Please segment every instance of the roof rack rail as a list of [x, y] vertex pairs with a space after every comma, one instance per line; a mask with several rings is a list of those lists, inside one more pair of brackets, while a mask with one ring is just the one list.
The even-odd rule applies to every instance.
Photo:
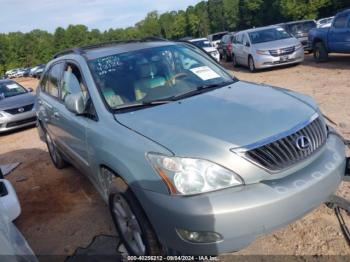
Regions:
[[57, 53], [52, 57], [55, 59], [61, 56], [69, 54], [77, 54], [81, 55], [84, 54], [84, 50], [80, 48], [74, 48], [70, 49], [67, 49]]
[[169, 41], [165, 39], [158, 37], [147, 37], [140, 39], [135, 39], [127, 40], [119, 41], [121, 40], [105, 42], [91, 45], [84, 46], [79, 48], [74, 48], [65, 50], [54, 55], [54, 58], [69, 54], [76, 54], [83, 55], [87, 49], [92, 49], [102, 47], [106, 47], [116, 45], [118, 44], [129, 43], [150, 42], [153, 41]]

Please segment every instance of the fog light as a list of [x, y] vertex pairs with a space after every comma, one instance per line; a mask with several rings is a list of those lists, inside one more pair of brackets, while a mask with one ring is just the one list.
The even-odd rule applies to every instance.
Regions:
[[223, 238], [221, 235], [215, 232], [195, 231], [191, 231], [182, 229], [178, 229], [176, 230], [180, 237], [184, 240], [195, 243], [209, 243], [218, 242], [222, 240]]

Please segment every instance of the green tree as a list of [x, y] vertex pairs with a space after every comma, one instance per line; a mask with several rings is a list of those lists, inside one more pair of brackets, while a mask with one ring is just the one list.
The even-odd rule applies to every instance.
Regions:
[[281, 13], [288, 18], [297, 20], [300, 19], [314, 19], [318, 17], [318, 13], [320, 8], [329, 4], [329, 0], [282, 0], [280, 1]]
[[225, 30], [233, 31], [238, 27], [239, 21], [239, 0], [223, 0], [224, 18], [226, 26]]
[[221, 31], [225, 30], [224, 8], [223, 4], [223, 0], [208, 0], [208, 10], [210, 25], [211, 32], [214, 32]]

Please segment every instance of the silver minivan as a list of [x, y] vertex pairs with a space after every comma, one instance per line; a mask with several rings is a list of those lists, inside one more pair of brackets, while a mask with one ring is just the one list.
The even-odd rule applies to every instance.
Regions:
[[312, 98], [289, 90], [241, 81], [234, 77], [204, 51], [189, 43], [153, 40], [108, 44], [69, 50], [56, 56], [47, 66], [37, 90], [37, 110], [39, 135], [46, 142], [54, 165], [58, 168], [64, 168], [69, 162], [89, 178], [110, 208], [111, 214], [121, 239], [130, 254], [135, 255], [183, 254], [188, 255], [212, 255], [240, 250], [260, 236], [290, 223], [317, 207], [335, 192], [345, 173], [346, 160], [343, 140], [327, 124], [320, 110]]
[[247, 66], [252, 73], [257, 69], [260, 69], [284, 65], [291, 64], [298, 64], [304, 60], [304, 50], [302, 44], [293, 36], [288, 33], [282, 28], [278, 26], [271, 26], [265, 27], [251, 29], [239, 32], [235, 34], [232, 51], [232, 60], [234, 66], [240, 65]]

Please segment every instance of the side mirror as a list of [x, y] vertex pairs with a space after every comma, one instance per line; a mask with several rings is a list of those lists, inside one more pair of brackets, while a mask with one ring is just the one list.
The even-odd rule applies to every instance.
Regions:
[[5, 215], [9, 218], [10, 222], [14, 220], [20, 215], [21, 211], [20, 205], [15, 191], [11, 184], [8, 180], [3, 179], [1, 180], [0, 181], [0, 207], [2, 207], [0, 210], [5, 213]]
[[78, 94], [70, 94], [66, 96], [65, 101], [65, 105], [68, 110], [75, 114], [80, 115], [84, 113], [85, 112], [86, 104], [84, 99], [81, 93], [76, 93]]
[[245, 46], [248, 47], [250, 47], [250, 43], [248, 42], [246, 42]]
[[33, 92], [34, 91], [33, 88], [28, 88], [26, 89], [30, 92]]

